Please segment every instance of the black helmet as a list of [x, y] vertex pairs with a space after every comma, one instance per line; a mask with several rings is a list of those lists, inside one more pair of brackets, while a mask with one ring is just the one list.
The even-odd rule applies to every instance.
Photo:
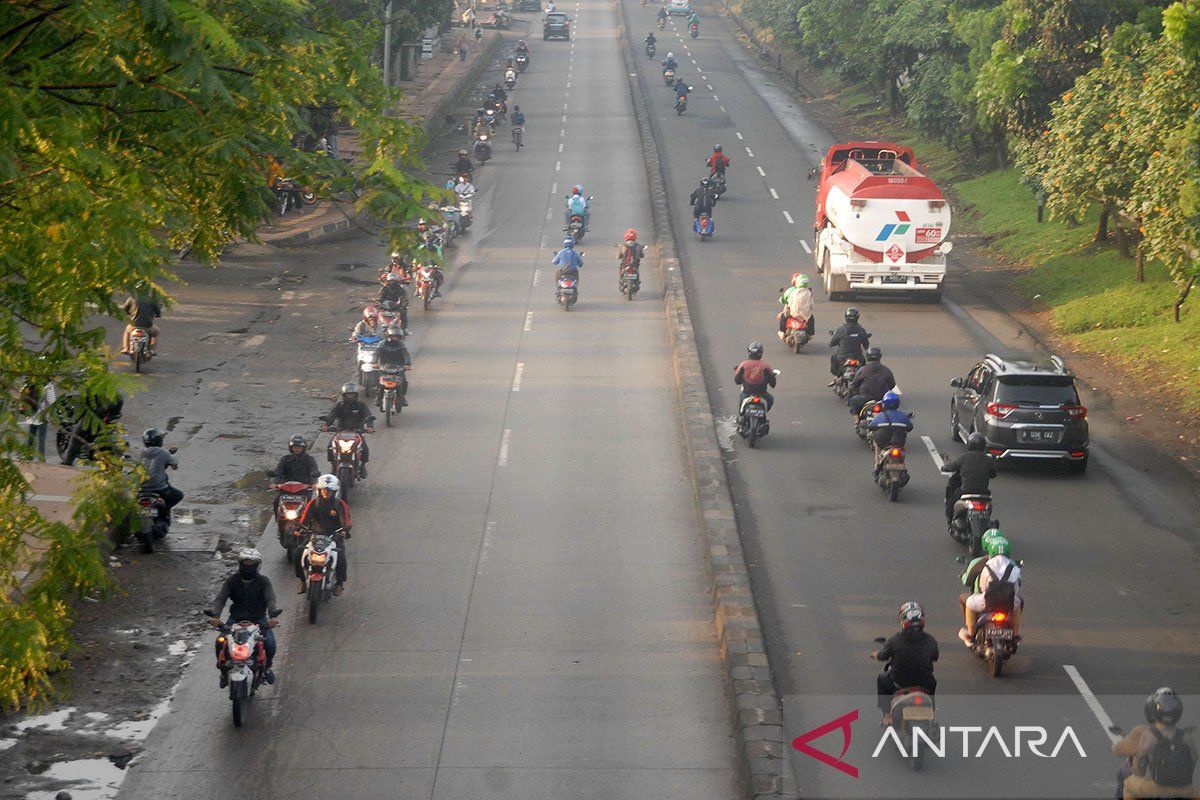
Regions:
[[160, 430], [156, 428], [151, 428], [144, 431], [142, 438], [143, 444], [148, 447], [161, 447], [164, 440], [164, 433]]
[[977, 432], [973, 432], [968, 436], [967, 443], [967, 447], [969, 451], [983, 451], [986, 445], [986, 437], [981, 433]]
[[868, 362], [873, 361], [880, 361], [882, 357], [882, 350], [877, 346], [872, 346], [867, 348], [865, 355]]
[[844, 317], [847, 322], [857, 322], [859, 318], [859, 310], [855, 307], [850, 307], [845, 311]]
[[1172, 725], [1176, 724], [1182, 716], [1183, 707], [1181, 701], [1173, 689], [1169, 687], [1163, 687], [1156, 690], [1145, 701], [1144, 709], [1147, 722], [1152, 724], [1156, 722]]
[[761, 342], [756, 340], [750, 343], [747, 347], [747, 352], [751, 359], [758, 359], [762, 357], [765, 348]]
[[717, 144], [713, 146], [714, 152], [722, 152], [723, 149], [721, 144]]
[[289, 440], [288, 445], [289, 450], [296, 447], [302, 448], [302, 452], [308, 448], [308, 440], [302, 435], [297, 434], [292, 436]]

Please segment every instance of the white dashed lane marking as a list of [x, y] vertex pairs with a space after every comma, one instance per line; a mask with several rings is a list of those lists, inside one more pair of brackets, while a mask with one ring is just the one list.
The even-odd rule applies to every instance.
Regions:
[[788, 211], [784, 210], [782, 213], [786, 220], [790, 224], [795, 224], [794, 220]]
[[744, 139], [743, 135], [739, 132], [735, 132], [735, 134], [739, 140], [744, 140]]
[[745, 151], [746, 151], [748, 157], [753, 158], [754, 154], [753, 153], [749, 147], [745, 147]]
[[808, 243], [804, 240], [800, 240], [800, 244], [807, 254], [812, 254], [812, 250]]
[[776, 190], [772, 187], [768, 187], [769, 191], [772, 196], [772, 198], [777, 200], [780, 199], [778, 194]]
[[761, 177], [766, 177], [765, 172], [761, 166], [756, 166], [756, 170], [757, 170]]
[[519, 362], [516, 366], [511, 392], [519, 392], [525, 366], [524, 362]]

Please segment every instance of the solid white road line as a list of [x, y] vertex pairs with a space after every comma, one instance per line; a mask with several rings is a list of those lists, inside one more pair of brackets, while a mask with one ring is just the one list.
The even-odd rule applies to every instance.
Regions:
[[504, 429], [502, 437], [497, 465], [500, 466], [506, 466], [508, 459], [508, 453], [510, 437], [512, 432], [511, 429]]
[[533, 311], [528, 311], [526, 317], [526, 319], [523, 330], [528, 333], [531, 329], [533, 318]]
[[735, 132], [736, 135], [739, 140], [744, 140], [744, 139], [743, 135], [739, 132]]
[[1079, 672], [1073, 665], [1063, 665], [1064, 669], [1110, 740], [1114, 743], [1120, 740], [1120, 736], [1113, 732], [1115, 725]]
[[795, 224], [795, 222], [788, 211], [782, 210], [783, 215], [789, 224]]
[[932, 439], [924, 434], [921, 438], [930, 454], [930, 455], [940, 473], [943, 468], [944, 463], [939, 452]]
[[516, 365], [514, 378], [511, 391], [514, 392], [519, 392], [525, 364], [520, 362]]
[[765, 172], [761, 166], [756, 166], [756, 170], [757, 170], [761, 177], [766, 177]]
[[812, 254], [812, 250], [808, 244], [805, 240], [800, 240], [800, 244], [807, 254]]
[[768, 187], [769, 191], [772, 196], [772, 198], [777, 200], [780, 199], [778, 194], [776, 190], [772, 187]]

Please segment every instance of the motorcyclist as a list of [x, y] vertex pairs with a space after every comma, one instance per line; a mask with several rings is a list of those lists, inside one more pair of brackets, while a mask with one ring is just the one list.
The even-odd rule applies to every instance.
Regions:
[[645, 252], [645, 246], [637, 242], [638, 233], [633, 227], [626, 231], [623, 244], [619, 245], [617, 249], [618, 271], [619, 282], [627, 267], [631, 268], [635, 277], [640, 278], [640, 264]]
[[939, 651], [936, 639], [924, 630], [925, 614], [921, 605], [913, 600], [902, 604], [898, 615], [902, 630], [890, 637], [883, 647], [871, 653], [871, 658], [887, 663], [887, 667], [877, 678], [877, 693], [879, 708], [883, 715], [882, 724], [888, 727], [893, 722], [890, 712], [892, 698], [898, 690], [918, 686], [930, 695], [935, 695], [937, 682], [934, 673], [934, 663], [939, 659]]
[[[662, 69], [663, 73], [669, 70], [677, 70], [678, 66], [677, 60], [675, 58], [673, 52], [668, 52], [667, 56], [662, 62]], [[665, 14], [665, 12], [660, 12], [661, 14]]]
[[712, 215], [713, 208], [715, 204], [715, 193], [712, 187], [712, 182], [707, 178], [703, 178], [700, 182], [698, 186], [692, 193], [689, 200], [690, 205], [693, 207], [693, 218], [697, 219], [703, 214]]
[[648, 49], [651, 46], [656, 46], [657, 41], [654, 33], [651, 30], [648, 34], [645, 40], [645, 44]]
[[882, 349], [876, 346], [870, 346], [866, 352], [866, 363], [856, 374], [850, 385], [850, 396], [847, 402], [851, 413], [857, 415], [867, 403], [881, 399], [885, 393], [895, 389], [896, 383], [892, 370], [881, 363]]
[[747, 348], [748, 357], [737, 365], [735, 369], [734, 382], [743, 387], [740, 396], [742, 400], [752, 395], [759, 395], [765, 400], [768, 411], [772, 408], [774, 399], [767, 388], [777, 386], [777, 377], [773, 369], [763, 358], [764, 347], [761, 342], [755, 341], [749, 344]]
[[507, 93], [501, 82], [496, 82], [493, 89], [490, 94], [490, 96], [501, 103], [504, 103], [508, 97]]
[[[210, 623], [217, 628], [220, 624], [219, 619], [226, 602], [231, 604], [226, 624], [230, 625], [244, 621], [255, 622], [261, 628], [266, 659], [266, 683], [273, 684], [276, 678], [271, 668], [276, 650], [276, 641], [273, 629], [277, 624], [276, 616], [281, 613], [271, 581], [259, 571], [263, 558], [256, 548], [249, 547], [241, 550], [238, 555], [238, 571], [227, 577], [221, 586], [209, 612]], [[222, 689], [228, 687], [228, 673], [222, 669], [219, 684]], [[222, 644], [218, 642], [215, 648], [219, 658]]]
[[[381, 272], [379, 279], [381, 284], [386, 284], [387, 280], [387, 275], [394, 273], [400, 275], [403, 280], [409, 273], [410, 267], [399, 251], [392, 251], [390, 255], [390, 261]], [[454, 188], [454, 183], [452, 180], [448, 182], [448, 188]]]
[[[311, 486], [321, 473], [317, 461], [308, 451], [308, 440], [302, 435], [297, 434], [290, 438], [288, 444], [288, 453], [281, 457], [275, 468], [269, 471], [268, 475], [278, 483], [297, 482]], [[277, 493], [273, 507], [274, 513], [278, 516], [279, 496]]]
[[1113, 755], [1126, 757], [1130, 761], [1118, 775], [1118, 796], [1133, 800], [1137, 798], [1179, 798], [1196, 796], [1192, 775], [1200, 758], [1200, 749], [1195, 728], [1182, 728], [1176, 727], [1183, 713], [1182, 701], [1171, 687], [1161, 687], [1147, 698], [1144, 705], [1146, 725], [1137, 725], [1123, 738], [1112, 745]]
[[400, 327], [407, 333], [409, 297], [399, 274], [389, 273], [385, 285], [380, 289], [379, 299], [380, 303], [395, 303], [398, 307], [400, 319]]
[[[971, 561], [961, 576], [962, 585], [971, 590], [960, 594], [959, 603], [964, 615], [964, 626], [959, 632], [959, 637], [969, 648], [973, 644], [976, 622], [980, 614], [986, 611], [1003, 610], [1010, 614], [1015, 643], [1020, 640], [1019, 629], [1023, 606], [1023, 601], [1019, 594], [1021, 570], [1019, 565], [1011, 559], [1011, 544], [998, 529], [993, 528], [986, 532], [980, 540], [986, 554]], [[993, 581], [1013, 584], [1011, 591], [1011, 608], [988, 607], [996, 604], [995, 597], [1003, 593], [995, 591], [990, 599], [988, 588]]]
[[712, 174], [724, 176], [727, 168], [731, 164], [731, 160], [724, 154], [722, 145], [715, 144], [712, 153], [706, 161], [706, 165], [710, 168], [710, 174]]
[[457, 175], [466, 175], [469, 179], [473, 173], [473, 164], [466, 149], [460, 149], [457, 154], [457, 159], [454, 165], [454, 170]]
[[785, 308], [778, 314], [779, 326], [778, 336], [782, 341], [785, 337], [787, 318], [795, 318], [805, 320], [807, 333], [810, 338], [814, 335], [815, 323], [813, 308], [813, 295], [810, 286], [810, 280], [808, 276], [801, 273], [794, 273], [791, 277], [791, 284], [784, 292], [780, 299]]
[[476, 140], [478, 140], [485, 136], [490, 137], [494, 132], [493, 128], [489, 120], [485, 118], [477, 121], [474, 128], [473, 135]]
[[668, 13], [665, 8], [666, 7], [661, 7], [656, 15], [660, 28], [664, 26], [668, 18]]
[[163, 447], [164, 433], [155, 427], [144, 431], [142, 440], [145, 447], [141, 455], [141, 460], [148, 476], [141, 486], [141, 491], [155, 494], [164, 500], [164, 521], [169, 525], [171, 520], [171, 509], [184, 499], [184, 493], [171, 485], [167, 473], [167, 468], [178, 469], [178, 461], [172, 453]]
[[357, 323], [353, 331], [350, 341], [355, 342], [360, 342], [365, 338], [377, 338], [382, 336], [382, 328], [380, 324], [378, 311], [376, 307], [369, 305], [363, 309], [361, 321]]
[[943, 464], [941, 471], [949, 474], [945, 495], [945, 512], [948, 525], [952, 522], [955, 515], [961, 510], [958, 506], [959, 499], [965, 494], [990, 495], [989, 481], [997, 475], [995, 461], [985, 452], [986, 439], [982, 433], [973, 432], [968, 436], [966, 453], [959, 457]]
[[[322, 535], [334, 539], [338, 552], [335, 579], [334, 596], [343, 594], [348, 572], [348, 555], [345, 540], [350, 537], [351, 521], [348, 505], [338, 496], [340, 481], [333, 474], [325, 474], [318, 478], [315, 485], [316, 494], [306, 504], [299, 521], [301, 529], [313, 535]], [[296, 575], [300, 582], [298, 594], [304, 594], [307, 590], [302, 570], [302, 551], [294, 563]]]
[[130, 354], [130, 336], [135, 327], [148, 331], [150, 338], [150, 351], [155, 353], [159, 331], [153, 320], [162, 316], [162, 305], [157, 299], [155, 292], [151, 291], [140, 290], [124, 301], [122, 307], [127, 317], [127, 324], [124, 330], [121, 353]]
[[896, 392], [890, 391], [884, 394], [881, 402], [882, 410], [873, 417], [867, 425], [872, 434], [873, 441], [880, 457], [876, 461], [875, 472], [877, 476], [883, 464], [882, 456], [889, 447], [904, 447], [906, 443], [907, 433], [913, 430], [912, 415], [900, 409], [901, 402], [900, 397]]
[[565, 224], [569, 225], [571, 216], [576, 215], [580, 215], [583, 219], [585, 230], [587, 229], [590, 223], [590, 211], [587, 197], [583, 193], [583, 188], [580, 184], [576, 184], [572, 189], [571, 194], [567, 196], [566, 200], [565, 217]]
[[454, 191], [459, 198], [469, 197], [474, 195], [476, 188], [465, 173], [459, 176], [458, 182], [453, 187]]
[[835, 375], [835, 381], [831, 381], [829, 387], [834, 385], [846, 359], [853, 357], [858, 359], [861, 365], [863, 361], [863, 352], [871, 335], [859, 323], [859, 312], [857, 308], [849, 307], [844, 315], [845, 322], [834, 331], [829, 346], [833, 348], [837, 348], [831, 356], [830, 363], [831, 374]]
[[[372, 424], [375, 418], [366, 404], [359, 399], [359, 386], [353, 382], [347, 382], [341, 388], [341, 398], [322, 419], [326, 424], [327, 429], [335, 432], [346, 431], [358, 431], [363, 428], [369, 433], [373, 433]], [[361, 478], [367, 478], [367, 463], [369, 459], [369, 449], [364, 437], [361, 449]], [[335, 464], [332, 437], [327, 454], [331, 465]]]
[[677, 102], [681, 100], [686, 101], [690, 88], [680, 76], [673, 87], [675, 92]]
[[524, 55], [529, 65], [531, 65], [531, 58], [530, 58], [528, 46], [523, 39], [518, 42], [516, 49], [516, 53], [519, 55]]
[[514, 105], [514, 109], [511, 121], [513, 127], [525, 126], [526, 122], [526, 118], [519, 105]]
[[691, 25], [695, 25], [699, 26], [700, 20], [698, 13], [693, 10], [690, 15], [688, 21], [689, 28]]
[[579, 271], [583, 264], [582, 258], [574, 249], [574, 240], [570, 237], [565, 237], [562, 243], [562, 249], [556, 253], [551, 263], [558, 267], [556, 274], [556, 297], [558, 294], [557, 290], [558, 282], [565, 277], [574, 279], [579, 286]]
[[407, 370], [411, 369], [411, 357], [403, 341], [404, 331], [400, 328], [394, 325], [387, 328], [384, 342], [376, 353], [377, 363], [380, 369], [395, 368], [400, 368], [398, 375], [398, 390], [399, 400], [402, 407], [408, 406], [406, 395], [408, 389]]

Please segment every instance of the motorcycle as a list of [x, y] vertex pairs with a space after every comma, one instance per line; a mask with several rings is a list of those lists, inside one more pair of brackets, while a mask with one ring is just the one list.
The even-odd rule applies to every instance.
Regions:
[[[288, 481], [281, 484], [271, 484], [269, 488], [279, 493], [275, 517], [279, 542], [285, 552], [288, 563], [293, 564], [302, 546], [304, 535], [299, 526], [299, 519], [311, 495], [312, 487], [299, 481]], [[270, 476], [274, 476], [273, 471]]]
[[640, 288], [640, 277], [637, 267], [630, 265], [626, 265], [622, 270], [620, 278], [619, 286], [621, 293], [627, 297], [627, 300], [632, 301]]
[[464, 228], [462, 224], [461, 211], [457, 205], [446, 205], [439, 208], [445, 223], [445, 228], [447, 235], [451, 241], [463, 232]]
[[979, 616], [971, 649], [976, 655], [987, 663], [991, 676], [997, 678], [1001, 676], [1004, 662], [1011, 658], [1016, 652], [1018, 638], [1013, 627], [1012, 609], [987, 611]]
[[665, 30], [666, 22], [666, 18], [661, 17], [657, 19], [657, 26], [659, 30]]
[[663, 75], [664, 83], [669, 86], [673, 86], [675, 82], [675, 70], [671, 68], [667, 68], [663, 70]]
[[581, 242], [586, 231], [583, 215], [573, 213], [570, 217], [567, 227], [564, 229], [577, 244]]
[[504, 82], [507, 90], [512, 91], [517, 84], [516, 70], [510, 67], [506, 69], [505, 74]]
[[403, 406], [400, 402], [400, 387], [406, 383], [407, 379], [403, 372], [410, 368], [398, 369], [390, 366], [380, 377], [380, 383], [381, 391], [379, 397], [379, 408], [384, 413], [386, 425], [391, 427], [393, 415], [400, 416]]
[[156, 493], [143, 490], [138, 493], [136, 501], [138, 509], [140, 523], [137, 535], [140, 545], [141, 552], [149, 554], [154, 551], [154, 542], [165, 539], [169, 530], [169, 520], [164, 499]]
[[[738, 435], [747, 440], [749, 447], [754, 448], [758, 440], [768, 435], [770, 429], [767, 417], [767, 407], [765, 398], [761, 395], [751, 394], [743, 399], [740, 405], [737, 423]], [[773, 370], [776, 376], [780, 375], [780, 370]]]
[[677, 115], [681, 115], [687, 110], [687, 99], [686, 94], [682, 96], [677, 96], [674, 106]]
[[512, 139], [518, 151], [520, 150], [523, 145], [524, 126], [516, 125], [512, 129]]
[[[927, 741], [934, 741], [937, 727], [935, 721], [934, 698], [922, 686], [899, 687], [892, 697], [889, 709], [889, 713], [892, 718], [892, 725], [901, 741], [912, 751], [908, 753], [911, 768], [914, 772], [922, 769], [924, 762], [924, 748], [916, 745], [914, 730], [919, 728], [925, 733]], [[874, 641], [880, 644], [886, 643], [885, 637], [876, 637]], [[884, 672], [891, 670], [891, 661], [884, 663]]]
[[[382, 337], [376, 336], [363, 336], [358, 339], [357, 356], [357, 363], [358, 381], [364, 390], [364, 394], [369, 395], [372, 388], [377, 386], [376, 352], [382, 343]], [[399, 314], [390, 313], [393, 321], [384, 324], [391, 324]]]
[[428, 311], [433, 300], [436, 287], [435, 274], [432, 268], [427, 267], [423, 267], [418, 270], [417, 281], [415, 296], [422, 301], [423, 310]]
[[843, 361], [841, 370], [835, 380], [834, 389], [836, 395], [840, 398], [845, 399], [849, 397], [849, 387], [861, 366], [861, 362], [859, 358], [851, 356]]
[[889, 500], [894, 502], [898, 500], [900, 489], [907, 485], [910, 479], [905, 462], [905, 452], [903, 446], [889, 446], [881, 452], [874, 446], [875, 456], [875, 463], [879, 466], [875, 474], [875, 479], [878, 486], [888, 493]]
[[715, 235], [715, 222], [709, 213], [701, 213], [699, 217], [693, 221], [693, 230], [701, 241], [706, 241]]
[[[263, 632], [257, 623], [250, 621], [240, 621], [230, 625], [215, 624], [220, 632], [215, 643], [218, 668], [227, 675], [229, 696], [231, 701], [233, 725], [240, 728], [244, 722], [246, 706], [266, 678], [266, 652]], [[215, 621], [217, 616], [207, 609], [204, 614]], [[283, 611], [276, 611], [271, 614], [272, 620]]]
[[650, 42], [646, 43], [645, 50], [647, 57], [651, 59], [655, 58], [656, 51], [656, 47], [655, 43]]
[[727, 191], [727, 187], [725, 175], [721, 172], [714, 171], [710, 173], [709, 179], [714, 183], [714, 194], [718, 199]]
[[487, 134], [481, 134], [474, 144], [474, 154], [481, 164], [485, 164], [492, 156], [493, 152], [491, 143]]
[[[364, 429], [356, 431], [345, 430], [334, 433], [331, 440], [329, 456], [331, 471], [338, 479], [340, 484], [339, 497], [343, 500], [348, 500], [355, 482], [361, 476], [363, 437]], [[325, 425], [322, 430], [329, 431], [329, 426]]]
[[473, 194], [459, 195], [458, 205], [460, 217], [460, 225], [464, 231], [470, 227], [473, 222]]
[[798, 354], [803, 347], [807, 344], [810, 339], [807, 327], [807, 320], [789, 316], [785, 322], [784, 342], [794, 353]]
[[869, 424], [875, 415], [881, 413], [882, 409], [882, 405], [879, 401], [873, 400], [864, 404], [853, 419], [854, 429], [857, 436], [865, 442], [868, 441], [868, 436], [870, 435]]
[[529, 64], [529, 60], [527, 55], [523, 53], [517, 53], [515, 57], [515, 62], [518, 73], [523, 73], [527, 68]]
[[[56, 423], [55, 445], [62, 464], [70, 466], [79, 458], [92, 459], [94, 453], [102, 451], [128, 452], [128, 438], [115, 429], [103, 430], [93, 429], [89, 420], [92, 414], [84, 414], [84, 400], [77, 395], [61, 398], [51, 409], [52, 421]], [[105, 425], [121, 420], [121, 405], [115, 404], [112, 408], [99, 410], [96, 414]]]
[[[399, 301], [382, 301], [379, 306], [379, 317], [380, 325], [385, 331], [387, 327], [401, 324], [402, 316], [402, 308]], [[375, 344], [377, 348], [378, 343], [378, 339]]]
[[982, 537], [986, 531], [999, 525], [998, 520], [992, 517], [993, 509], [991, 494], [965, 494], [955, 503], [954, 512], [949, 528], [950, 535], [957, 541], [968, 546], [968, 552], [971, 557], [977, 557], [983, 554]]
[[700, 30], [700, 25], [694, 22], [689, 25], [689, 33], [690, 37], [694, 39], [698, 38]]
[[563, 306], [565, 312], [569, 312], [578, 299], [578, 279], [564, 276], [557, 281], [557, 302]]
[[331, 537], [317, 534], [309, 537], [301, 554], [301, 569], [306, 585], [306, 599], [309, 623], [314, 625], [318, 620], [320, 602], [329, 602], [333, 595], [334, 582], [339, 554], [335, 540]]
[[129, 358], [133, 362], [136, 372], [140, 373], [142, 365], [150, 360], [155, 353], [150, 344], [151, 335], [147, 329], [135, 327], [130, 333], [129, 340]]

